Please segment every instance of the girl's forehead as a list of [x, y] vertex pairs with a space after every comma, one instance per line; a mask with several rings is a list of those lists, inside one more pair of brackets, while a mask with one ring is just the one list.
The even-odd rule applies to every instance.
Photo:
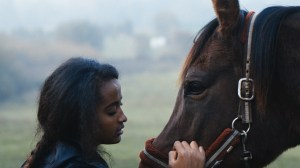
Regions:
[[114, 79], [107, 81], [103, 83], [102, 87], [100, 89], [100, 93], [104, 99], [111, 97], [115, 97], [120, 95], [121, 93], [121, 86], [118, 81], [117, 79]]

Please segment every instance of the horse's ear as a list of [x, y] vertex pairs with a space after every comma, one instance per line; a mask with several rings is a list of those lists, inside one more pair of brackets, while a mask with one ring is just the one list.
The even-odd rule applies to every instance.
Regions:
[[225, 34], [229, 32], [234, 28], [238, 21], [240, 8], [239, 9], [239, 4], [238, 0], [212, 0], [215, 12], [217, 16], [219, 23], [218, 31], [223, 34]]

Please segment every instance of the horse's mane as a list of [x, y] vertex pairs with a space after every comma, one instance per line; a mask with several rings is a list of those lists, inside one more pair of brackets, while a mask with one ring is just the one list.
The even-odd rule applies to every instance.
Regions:
[[277, 57], [278, 57], [277, 45], [278, 41], [278, 35], [281, 25], [287, 16], [298, 11], [300, 11], [300, 7], [289, 7], [275, 6], [264, 9], [257, 17], [254, 25], [253, 36], [252, 50], [253, 64], [253, 70], [254, 68], [253, 76], [254, 80], [255, 92], [257, 100], [258, 109], [264, 112], [266, 111], [268, 104], [269, 97], [272, 97], [270, 90], [274, 77], [273, 75], [275, 70]]
[[[269, 98], [271, 96], [270, 90], [273, 78], [277, 56], [277, 45], [278, 35], [280, 27], [284, 20], [287, 16], [300, 10], [300, 7], [285, 7], [275, 6], [264, 9], [256, 18], [253, 33], [252, 45], [253, 75], [255, 90], [256, 99], [258, 104], [258, 109], [263, 112], [266, 111]], [[180, 77], [180, 83], [182, 83], [185, 77], [190, 66], [197, 60], [205, 45], [208, 40], [212, 35], [216, 29], [219, 24], [218, 23], [217, 19], [214, 19], [211, 21], [199, 31], [195, 38], [194, 43], [183, 65]], [[244, 18], [240, 17], [239, 23], [237, 27], [239, 31], [235, 32], [240, 34], [244, 23]], [[245, 17], [248, 12], [241, 9], [241, 15]]]

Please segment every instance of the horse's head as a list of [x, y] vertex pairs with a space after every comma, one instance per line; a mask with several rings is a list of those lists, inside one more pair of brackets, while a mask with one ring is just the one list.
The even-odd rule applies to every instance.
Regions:
[[[247, 62], [247, 39], [251, 16], [247, 17], [248, 12], [239, 10], [238, 0], [212, 0], [217, 18], [205, 26], [195, 40], [192, 48], [184, 64], [181, 76], [181, 83], [173, 113], [164, 129], [152, 143], [153, 147], [159, 150], [161, 155], [166, 155], [172, 149], [174, 141], [179, 140], [191, 141], [195, 140], [207, 150], [225, 128], [232, 128], [232, 121], [244, 111], [247, 105], [252, 112], [252, 122], [244, 124], [239, 118], [233, 125], [243, 139], [247, 130], [247, 140], [243, 143], [252, 154], [252, 158], [249, 164], [253, 167], [261, 167], [269, 163], [285, 150], [300, 143], [300, 113], [299, 109], [300, 99], [300, 67], [300, 41], [299, 8], [290, 9], [278, 7], [270, 8], [262, 12], [255, 21], [251, 48], [252, 50], [251, 60]], [[242, 140], [222, 161], [222, 167], [241, 167], [244, 163], [240, 159], [243, 152]], [[247, 100], [242, 100], [238, 95], [238, 84], [241, 78], [248, 77], [255, 81], [248, 83], [255, 88], [254, 94], [250, 86], [249, 94], [245, 96]], [[248, 99], [252, 94], [256, 95], [252, 101]]]

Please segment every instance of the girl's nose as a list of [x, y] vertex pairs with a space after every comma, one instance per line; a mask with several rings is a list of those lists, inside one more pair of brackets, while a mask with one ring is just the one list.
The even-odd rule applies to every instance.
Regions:
[[121, 110], [121, 115], [119, 119], [120, 122], [126, 122], [127, 120], [127, 118], [122, 109]]

